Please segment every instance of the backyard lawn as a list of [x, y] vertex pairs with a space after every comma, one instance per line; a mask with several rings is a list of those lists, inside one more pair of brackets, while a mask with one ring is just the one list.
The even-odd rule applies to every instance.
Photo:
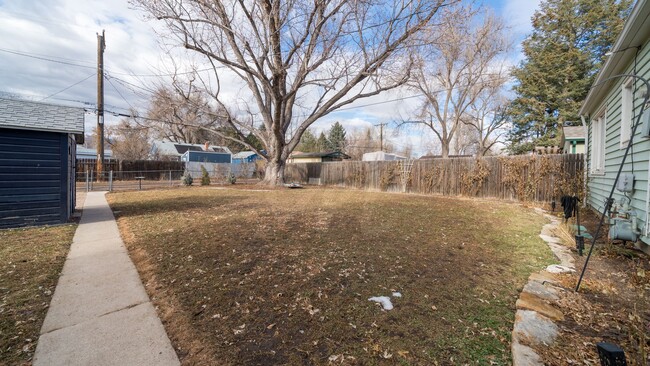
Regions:
[[[510, 364], [510, 335], [514, 318], [514, 304], [529, 274], [553, 262], [551, 252], [538, 236], [545, 219], [520, 205], [493, 201], [379, 193], [332, 189], [313, 189], [264, 191], [191, 187], [186, 189], [114, 193], [108, 196], [129, 250], [183, 364], [255, 365], [262, 364], [399, 364], [403, 365]], [[388, 296], [395, 308], [387, 311], [369, 297]]]
[[52, 227], [42, 227], [23, 229], [0, 230], [0, 364], [15, 365], [30, 364], [44, 319], [74, 234], [76, 226], [72, 224]]

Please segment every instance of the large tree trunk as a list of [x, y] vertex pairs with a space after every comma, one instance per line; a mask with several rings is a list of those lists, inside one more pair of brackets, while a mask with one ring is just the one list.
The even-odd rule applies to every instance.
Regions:
[[279, 186], [284, 184], [284, 172], [286, 164], [286, 161], [279, 159], [272, 159], [267, 162], [265, 170], [265, 174], [264, 179], [259, 183], [263, 185], [274, 186]]
[[448, 141], [444, 143], [443, 143], [441, 147], [441, 157], [444, 158], [448, 158], [449, 154], [449, 143]]

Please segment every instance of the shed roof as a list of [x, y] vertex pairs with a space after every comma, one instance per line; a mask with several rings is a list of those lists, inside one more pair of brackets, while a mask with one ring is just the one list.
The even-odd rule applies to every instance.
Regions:
[[245, 159], [258, 154], [253, 151], [242, 151], [232, 155], [233, 159]]
[[[153, 141], [153, 148], [161, 155], [180, 156], [189, 151], [204, 151], [205, 144], [200, 144], [180, 143], [168, 141]], [[227, 147], [212, 145], [209, 146], [209, 151], [221, 153], [231, 153]]]
[[564, 126], [563, 128], [564, 138], [566, 139], [573, 140], [584, 139], [585, 137], [585, 132], [583, 127], [581, 126]]
[[592, 86], [579, 112], [580, 115], [587, 115], [593, 112], [599, 106], [601, 101], [606, 97], [612, 84], [624, 80], [619, 78], [619, 79], [604, 81], [611, 77], [621, 73], [632, 61], [636, 54], [636, 50], [644, 45], [650, 36], [650, 2], [647, 0], [638, 0], [626, 22], [622, 31], [617, 40], [611, 48], [612, 53], [607, 59], [604, 65], [599, 72], [593, 85], [600, 85], [595, 88]]
[[41, 103], [23, 100], [0, 98], [0, 127], [14, 129], [44, 131], [52, 132], [71, 133], [83, 137], [84, 129], [84, 116], [85, 112], [83, 108], [65, 106]]
[[348, 159], [351, 157], [343, 152], [339, 152], [335, 151], [336, 152], [320, 152], [304, 153], [292, 154], [291, 157], [294, 158], [301, 158], [322, 157], [320, 158], [327, 157], [340, 158], [344, 159]]

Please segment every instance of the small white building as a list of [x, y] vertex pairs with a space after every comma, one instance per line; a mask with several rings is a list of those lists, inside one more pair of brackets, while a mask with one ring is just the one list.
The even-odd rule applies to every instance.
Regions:
[[376, 152], [364, 153], [362, 157], [362, 161], [389, 161], [406, 160], [407, 158], [403, 156], [391, 153], [387, 153], [383, 151], [374, 151]]

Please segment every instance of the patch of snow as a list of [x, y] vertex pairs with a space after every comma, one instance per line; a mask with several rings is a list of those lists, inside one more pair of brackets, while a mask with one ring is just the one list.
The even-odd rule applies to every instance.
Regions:
[[394, 297], [402, 297], [402, 294], [399, 292], [393, 292], [392, 295]]
[[555, 264], [553, 265], [549, 265], [545, 270], [551, 273], [566, 273], [575, 272], [575, 270], [571, 268], [564, 266]]
[[372, 297], [367, 300], [371, 301], [376, 302], [381, 304], [384, 310], [391, 310], [393, 309], [393, 305], [389, 297], [385, 296], [381, 296], [377, 297]]

